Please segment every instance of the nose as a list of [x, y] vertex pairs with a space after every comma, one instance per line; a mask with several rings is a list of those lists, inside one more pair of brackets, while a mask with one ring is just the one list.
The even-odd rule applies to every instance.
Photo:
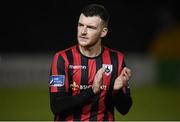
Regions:
[[87, 34], [87, 27], [83, 27], [81, 31], [81, 34]]

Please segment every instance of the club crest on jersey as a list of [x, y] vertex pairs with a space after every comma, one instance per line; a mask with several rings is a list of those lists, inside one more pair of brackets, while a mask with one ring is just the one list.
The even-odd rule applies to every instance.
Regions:
[[75, 83], [77, 82], [73, 81], [72, 85], [71, 83], [70, 86], [71, 87], [73, 91], [75, 91], [79, 89], [79, 85]]
[[54, 75], [50, 76], [50, 84], [49, 82], [50, 86], [58, 86], [59, 87], [64, 86], [65, 78], [65, 76], [63, 75]]
[[113, 69], [112, 65], [110, 64], [103, 64], [103, 66], [105, 69], [105, 73], [106, 75], [110, 75]]

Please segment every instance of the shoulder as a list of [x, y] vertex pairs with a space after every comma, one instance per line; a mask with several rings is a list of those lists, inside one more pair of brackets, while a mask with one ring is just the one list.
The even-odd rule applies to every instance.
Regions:
[[70, 47], [62, 50], [57, 51], [55, 54], [55, 56], [61, 56], [59, 55], [63, 56], [61, 55], [66, 55], [67, 52], [73, 52], [71, 51], [76, 50], [77, 45], [74, 45]]
[[110, 47], [103, 46], [105, 51], [108, 51], [110, 53], [115, 54], [121, 57], [124, 57], [124, 53], [116, 49], [108, 48]]

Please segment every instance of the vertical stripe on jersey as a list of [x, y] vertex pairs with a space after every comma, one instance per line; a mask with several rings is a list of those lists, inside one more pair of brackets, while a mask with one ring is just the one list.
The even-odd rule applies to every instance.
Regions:
[[[73, 61], [74, 63], [73, 59], [72, 50], [67, 50], [65, 53], [69, 63], [69, 65], [73, 65]], [[68, 73], [67, 73], [69, 84], [73, 83], [72, 82], [72, 77], [71, 77], [73, 73], [73, 69], [69, 69], [69, 66], [67, 66]], [[70, 96], [72, 93], [72, 91], [70, 87], [69, 88], [68, 92], [69, 90], [68, 94], [69, 93]]]
[[[65, 76], [65, 89], [67, 93], [69, 90], [69, 82], [68, 73], [68, 69], [69, 61], [68, 61], [66, 53], [63, 51], [61, 54], [62, 57], [64, 61], [64, 67], [63, 65]], [[61, 64], [60, 63], [60, 65], [61, 65]]]
[[[64, 75], [65, 77], [65, 62], [61, 55], [58, 56], [57, 67], [57, 74], [60, 75]], [[64, 85], [66, 86], [58, 87], [57, 86], [58, 90], [59, 91], [61, 91], [65, 92], [65, 89], [67, 86], [68, 81], [65, 81], [67, 80], [66, 77], [64, 82], [65, 82]]]
[[118, 54], [118, 64], [119, 62], [118, 67], [118, 74], [119, 76], [122, 70], [122, 65], [124, 58], [123, 54], [119, 53]]
[[110, 89], [108, 90], [112, 91], [113, 89], [114, 82], [116, 78], [118, 75], [118, 61], [119, 63], [118, 57], [116, 52], [110, 51], [110, 53], [111, 61], [113, 65], [112, 78], [111, 76], [110, 88], [109, 86]]
[[88, 84], [91, 84], [91, 86], [94, 80], [94, 78], [96, 74], [96, 60], [94, 59], [89, 59], [88, 62]]
[[[105, 116], [109, 114], [106, 113], [107, 111], [105, 100], [106, 100], [105, 98], [107, 91], [109, 87], [110, 77], [111, 79], [111, 74], [107, 75], [106, 76], [106, 72], [103, 76], [103, 83], [106, 87], [106, 89], [106, 90], [103, 90], [102, 90], [100, 98], [101, 96], [101, 98], [99, 102], [99, 113], [102, 113], [103, 111], [103, 114], [99, 114], [98, 117], [98, 121], [101, 120], [106, 120], [106, 121], [108, 120], [108, 116]], [[109, 52], [109, 51], [106, 47], [102, 56], [103, 60], [103, 64], [109, 65], [113, 65], [111, 62], [111, 58]], [[113, 72], [113, 69], [112, 70]]]
[[[89, 75], [88, 71], [89, 67], [88, 66], [88, 58], [85, 57], [81, 55], [81, 64], [82, 66], [86, 66], [86, 68], [81, 70], [82, 72], [81, 81], [81, 85], [84, 86], [88, 86], [88, 73]], [[89, 119], [90, 113], [86, 111], [90, 111], [90, 107], [91, 105], [87, 103], [82, 109], [82, 111], [78, 114], [80, 114], [79, 117], [81, 114], [81, 121], [87, 120], [88, 117]]]
[[[99, 106], [98, 108], [99, 104], [99, 98], [100, 98], [99, 94], [95, 96], [92, 101], [92, 103], [91, 107], [92, 105], [91, 110], [90, 117], [90, 121], [97, 121], [97, 116], [99, 113], [98, 114]], [[102, 57], [100, 56], [94, 60], [96, 60], [96, 73], [102, 66]]]
[[118, 61], [119, 63], [117, 53], [118, 52], [110, 51], [111, 62], [113, 65], [113, 69], [110, 81], [111, 81], [110, 84], [108, 95], [105, 97], [107, 97], [106, 100], [107, 108], [109, 109], [107, 115], [108, 113], [108, 120], [110, 121], [114, 120], [114, 106], [112, 102], [110, 103], [111, 102], [107, 99], [112, 98], [112, 93], [115, 79], [117, 78], [118, 74]]
[[[73, 57], [72, 50], [70, 49], [66, 51], [65, 52], [65, 53], [67, 57], [69, 64], [67, 67], [68, 69], [66, 70], [69, 70], [67, 74], [68, 76], [69, 84], [73, 83], [72, 82], [72, 79], [73, 69], [69, 69], [69, 65], [73, 65], [74, 62]], [[73, 115], [69, 115], [66, 119], [67, 120], [73, 120]], [[72, 95], [72, 90], [69, 86], [69, 88], [68, 92], [69, 90], [68, 94], [71, 95]]]
[[59, 55], [60, 54], [56, 54], [53, 59], [52, 66], [51, 74], [53, 75], [57, 75], [57, 62]]
[[[81, 80], [82, 74], [81, 76], [82, 73], [81, 68], [77, 68], [73, 69], [72, 79], [73, 77], [72, 82], [74, 82], [80, 87]], [[82, 65], [81, 62], [81, 55], [80, 54], [74, 46], [72, 49], [73, 60], [74, 60], [73, 66], [81, 66]], [[73, 95], [75, 95], [79, 94], [80, 90], [79, 87], [78, 89], [73, 91]]]
[[64, 60], [61, 55], [58, 56], [57, 67], [57, 71], [59, 75], [65, 75], [65, 69], [64, 71], [65, 67], [65, 63]]
[[[79, 94], [80, 90], [80, 85], [82, 78], [82, 69], [80, 68], [76, 69], [74, 69], [73, 74], [73, 82], [75, 82], [79, 87], [79, 89], [78, 89], [74, 91], [73, 90], [73, 95], [75, 95]], [[73, 47], [72, 50], [73, 57], [74, 61], [74, 64], [72, 65], [77, 66], [82, 66], [82, 64], [81, 60], [82, 62], [81, 55], [76, 48], [77, 47]], [[81, 110], [80, 109], [75, 112], [77, 113], [74, 113], [74, 118], [73, 119], [74, 121], [78, 121], [81, 120]]]
[[[52, 62], [50, 75], [57, 75], [57, 66], [58, 54], [56, 54], [53, 59], [53, 62]], [[50, 90], [51, 94], [53, 92], [58, 92], [58, 88], [55, 86], [50, 86]]]
[[[89, 59], [88, 62], [88, 84], [91, 85], [93, 84], [94, 79], [96, 72], [96, 60], [94, 59]], [[86, 109], [89, 109], [86, 111], [91, 111], [91, 108], [92, 104], [88, 104], [90, 105], [87, 105]], [[89, 117], [90, 119], [90, 112], [89, 112], [86, 114], [86, 118]], [[88, 101], [92, 103], [92, 98], [91, 101]]]

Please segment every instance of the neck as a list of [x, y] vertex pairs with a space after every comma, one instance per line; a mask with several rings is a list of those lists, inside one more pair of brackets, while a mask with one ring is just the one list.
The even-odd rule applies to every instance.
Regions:
[[96, 47], [94, 46], [89, 48], [83, 47], [79, 45], [80, 52], [84, 55], [88, 57], [94, 57], [98, 56], [101, 52], [102, 48], [101, 46]]

